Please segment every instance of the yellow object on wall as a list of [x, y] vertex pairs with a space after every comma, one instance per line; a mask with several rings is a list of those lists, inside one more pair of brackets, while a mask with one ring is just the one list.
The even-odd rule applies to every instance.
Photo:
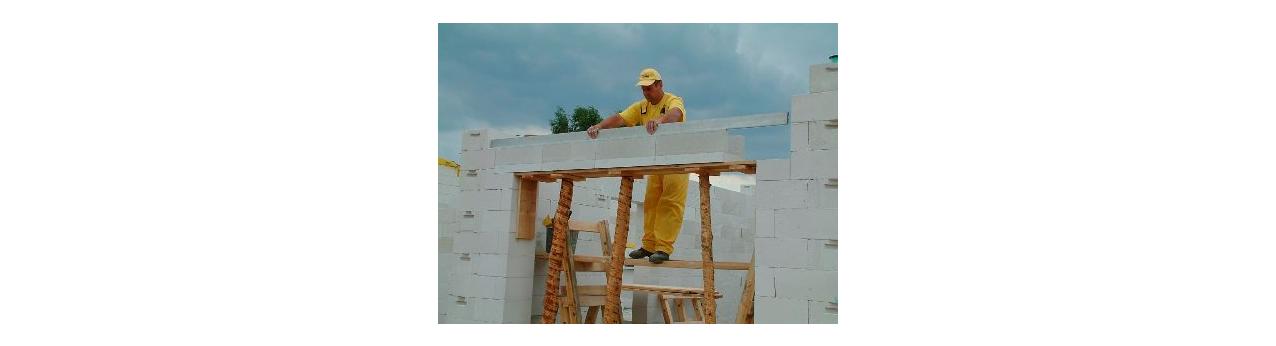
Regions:
[[452, 168], [455, 172], [458, 177], [460, 172], [461, 167], [460, 165], [450, 160], [444, 158], [440, 156], [438, 159], [438, 164], [442, 166], [446, 166]]

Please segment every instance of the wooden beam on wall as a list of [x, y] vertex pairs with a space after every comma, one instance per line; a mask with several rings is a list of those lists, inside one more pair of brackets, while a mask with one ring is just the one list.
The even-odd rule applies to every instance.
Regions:
[[529, 240], [534, 239], [536, 227], [538, 226], [536, 214], [538, 190], [539, 182], [531, 179], [519, 179], [519, 196], [517, 210], [517, 228], [516, 239], [525, 240]]

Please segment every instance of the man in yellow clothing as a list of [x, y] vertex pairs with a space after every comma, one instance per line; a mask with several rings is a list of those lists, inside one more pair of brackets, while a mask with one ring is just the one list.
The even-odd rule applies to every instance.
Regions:
[[[673, 245], [681, 228], [688, 183], [688, 174], [673, 174], [669, 175], [648, 175], [644, 206], [644, 234], [642, 240], [642, 247], [629, 253], [629, 257], [636, 259], [646, 257], [653, 263], [659, 263], [668, 260], [673, 251]], [[623, 111], [611, 116], [588, 129], [587, 133], [590, 138], [597, 138], [600, 129], [614, 128], [622, 126], [645, 126], [648, 133], [653, 134], [657, 131], [659, 124], [685, 121], [686, 113], [682, 98], [670, 93], [664, 92], [662, 78], [654, 68], [647, 68], [640, 72], [637, 86], [641, 88], [644, 99], [633, 103]]]

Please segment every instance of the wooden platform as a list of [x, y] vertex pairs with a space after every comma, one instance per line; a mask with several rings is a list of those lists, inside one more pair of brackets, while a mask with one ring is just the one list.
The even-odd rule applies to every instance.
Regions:
[[[670, 260], [659, 264], [652, 263], [645, 259], [633, 259], [625, 258], [625, 265], [668, 268], [693, 269], [699, 269], [703, 268], [703, 261]], [[575, 262], [581, 266], [575, 270], [591, 272], [603, 270], [581, 270], [584, 269], [590, 269], [603, 268], [608, 261], [608, 257], [584, 255], [574, 255]], [[731, 270], [750, 270], [750, 263], [744, 262], [722, 262], [714, 261], [714, 269]], [[548, 259], [548, 255], [544, 252], [538, 251], [535, 257], [540, 260]], [[595, 267], [593, 264], [599, 264]]]
[[516, 177], [541, 182], [551, 182], [564, 178], [575, 180], [582, 180], [588, 178], [613, 177], [632, 176], [636, 178], [646, 175], [675, 174], [688, 173], [706, 173], [710, 175], [717, 175], [723, 172], [738, 172], [748, 174], [756, 174], [756, 161], [747, 160], [745, 161], [738, 161], [711, 163], [699, 163], [649, 166], [602, 168], [514, 173]]

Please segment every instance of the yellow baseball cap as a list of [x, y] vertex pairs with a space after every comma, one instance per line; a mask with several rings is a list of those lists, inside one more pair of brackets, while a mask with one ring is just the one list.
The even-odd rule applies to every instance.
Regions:
[[652, 84], [656, 81], [662, 80], [660, 74], [653, 68], [646, 68], [640, 72], [639, 78], [636, 86], [648, 86]]

